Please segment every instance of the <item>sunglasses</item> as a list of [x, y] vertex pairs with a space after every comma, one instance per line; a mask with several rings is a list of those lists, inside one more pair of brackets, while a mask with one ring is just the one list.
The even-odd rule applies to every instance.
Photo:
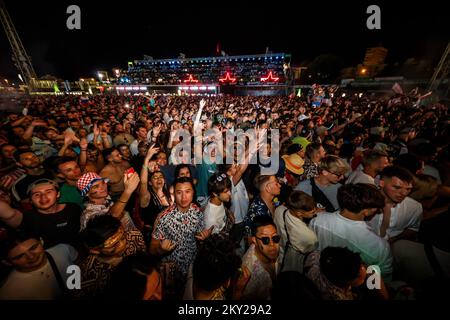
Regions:
[[265, 245], [269, 245], [271, 239], [274, 244], [278, 244], [280, 242], [281, 238], [279, 235], [276, 235], [271, 237], [262, 237], [260, 238], [255, 236], [256, 239], [261, 240], [261, 242]]

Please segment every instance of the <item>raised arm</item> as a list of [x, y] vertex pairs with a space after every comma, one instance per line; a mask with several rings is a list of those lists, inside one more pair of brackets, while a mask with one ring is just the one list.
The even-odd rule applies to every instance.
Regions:
[[140, 176], [140, 182], [139, 199], [141, 208], [143, 208], [147, 207], [150, 201], [151, 197], [151, 195], [148, 189], [148, 173], [149, 169], [148, 164], [150, 160], [153, 156], [159, 152], [159, 148], [152, 146], [152, 147], [148, 149], [141, 171]]
[[125, 189], [118, 200], [114, 204], [111, 209], [111, 215], [116, 218], [121, 219], [123, 216], [125, 207], [129, 200], [133, 192], [135, 191], [139, 184], [140, 179], [137, 173], [133, 173], [129, 178], [125, 172], [124, 177], [124, 181]]

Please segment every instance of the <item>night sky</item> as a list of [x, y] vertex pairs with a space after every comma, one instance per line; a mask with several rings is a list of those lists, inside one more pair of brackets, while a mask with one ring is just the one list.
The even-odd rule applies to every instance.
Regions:
[[[411, 1], [337, 1], [300, 0], [284, 3], [280, 1], [185, 1], [181, 2], [165, 1], [124, 1], [120, 2], [100, 1], [19, 1], [5, 0], [7, 8], [38, 75], [52, 74], [64, 79], [74, 80], [81, 76], [88, 77], [95, 76], [97, 70], [109, 70], [114, 67], [126, 68], [127, 61], [142, 58], [144, 54], [159, 58], [175, 58], [182, 52], [191, 57], [215, 55], [216, 45], [219, 41], [222, 48], [229, 55], [264, 53], [267, 46], [273, 52], [292, 53], [294, 64], [310, 61], [320, 54], [331, 53], [337, 55], [348, 67], [362, 62], [366, 47], [381, 44], [389, 49], [388, 63], [402, 62], [411, 57], [432, 59], [436, 65], [449, 39], [449, 14], [442, 1], [424, 1], [423, 6]], [[0, 33], [0, 76], [17, 77], [17, 72], [12, 64], [9, 44], [3, 29]], [[66, 7], [75, 3], [81, 7], [81, 30], [67, 30], [66, 25]], [[367, 30], [366, 25], [366, 7], [374, 3], [381, 7], [381, 30]]]

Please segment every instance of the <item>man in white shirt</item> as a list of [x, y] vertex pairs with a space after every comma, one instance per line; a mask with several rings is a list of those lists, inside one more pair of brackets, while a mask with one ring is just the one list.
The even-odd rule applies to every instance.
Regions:
[[[14, 268], [3, 282], [0, 288], [0, 300], [51, 300], [61, 298], [66, 285], [66, 281], [68, 277], [67, 268], [73, 264], [78, 254], [74, 248], [66, 244], [59, 244], [46, 250], [45, 251], [41, 240], [20, 229], [18, 230], [9, 232], [7, 238], [2, 244], [2, 255], [3, 262]], [[53, 266], [49, 259], [53, 259], [55, 267]]]
[[388, 154], [384, 152], [380, 151], [370, 151], [365, 153], [363, 157], [362, 162], [363, 169], [353, 171], [349, 176], [346, 182], [347, 184], [366, 183], [376, 185], [375, 180], [377, 176], [385, 167], [389, 165]]
[[376, 235], [364, 221], [368, 219], [383, 208], [384, 204], [384, 198], [380, 191], [374, 186], [367, 184], [349, 184], [341, 187], [338, 192], [338, 199], [341, 210], [333, 213], [320, 213], [310, 222], [310, 227], [317, 235], [320, 251], [327, 247], [346, 247], [352, 251], [360, 253], [362, 260], [368, 265], [376, 265], [380, 268], [383, 278], [389, 280], [392, 273], [392, 258], [388, 242]]
[[339, 204], [337, 200], [337, 195], [338, 189], [343, 185], [338, 182], [343, 179], [345, 174], [349, 169], [348, 164], [342, 159], [333, 155], [329, 155], [322, 159], [319, 169], [320, 175], [317, 177], [302, 181], [295, 189], [296, 190], [302, 191], [314, 198], [318, 205], [326, 209], [326, 211], [331, 212], [335, 211], [339, 209]]
[[228, 236], [231, 229], [234, 223], [234, 218], [231, 212], [228, 211], [224, 206], [224, 202], [230, 202], [231, 198], [231, 182], [225, 173], [215, 173], [209, 178], [208, 183], [209, 200], [204, 210], [205, 228], [208, 229], [214, 226], [212, 233], [220, 233]]
[[382, 215], [377, 215], [368, 223], [378, 235], [392, 242], [401, 239], [405, 239], [414, 240], [417, 236], [422, 218], [423, 209], [421, 204], [408, 196], [412, 190], [413, 177], [410, 172], [403, 168], [394, 166], [384, 168], [381, 174], [380, 187], [385, 198], [386, 202]]

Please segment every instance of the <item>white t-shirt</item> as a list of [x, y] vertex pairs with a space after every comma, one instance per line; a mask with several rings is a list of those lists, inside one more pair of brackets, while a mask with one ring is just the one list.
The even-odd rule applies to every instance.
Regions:
[[351, 173], [346, 181], [346, 184], [351, 184], [364, 183], [373, 185], [377, 185], [375, 183], [375, 179], [369, 175], [365, 173], [361, 170], [356, 170]]
[[231, 206], [230, 210], [233, 212], [235, 219], [235, 224], [243, 222], [247, 213], [249, 205], [249, 199], [247, 191], [242, 179], [234, 186], [231, 177], [232, 186]]
[[[287, 211], [286, 214], [286, 227], [289, 234], [290, 243], [294, 249], [299, 251], [303, 253], [307, 253], [312, 251], [316, 249], [318, 245], [318, 240], [316, 234], [300, 219], [294, 216]], [[277, 227], [277, 232], [281, 235], [280, 250], [278, 261], [280, 264], [283, 260], [284, 254], [284, 250], [287, 240], [285, 225], [283, 215], [284, 211], [287, 209], [283, 204], [275, 210], [275, 214], [274, 221]]]
[[362, 260], [368, 265], [378, 265], [385, 280], [389, 280], [392, 273], [392, 258], [390, 248], [388, 242], [376, 235], [364, 221], [356, 221], [345, 218], [337, 211], [333, 213], [319, 213], [310, 223], [310, 228], [316, 233], [319, 243], [319, 251], [329, 246], [336, 247], [345, 247], [354, 252], [360, 253]]
[[[388, 239], [397, 236], [402, 233], [405, 229], [409, 229], [418, 232], [422, 218], [422, 214], [423, 210], [421, 204], [412, 198], [406, 197], [403, 201], [391, 209], [391, 216], [389, 226], [386, 231], [386, 235], [385, 238]], [[373, 229], [373, 231], [379, 235], [382, 222], [383, 218], [383, 214], [376, 214], [371, 220], [367, 222], [369, 226]]]
[[218, 233], [225, 227], [227, 218], [225, 208], [223, 204], [222, 202], [220, 206], [218, 206], [208, 201], [207, 205], [205, 206], [204, 213], [205, 225], [205, 229], [209, 229], [211, 226], [215, 226], [212, 233]]
[[[12, 271], [1, 285], [0, 290], [0, 300], [52, 300], [58, 298], [61, 294], [61, 290], [48, 259], [47, 263], [39, 269], [31, 272], [22, 272], [15, 270]], [[53, 257], [64, 283], [70, 275], [66, 273], [68, 266], [72, 265], [77, 257], [78, 253], [72, 246], [65, 244], [59, 244], [46, 250]]]

